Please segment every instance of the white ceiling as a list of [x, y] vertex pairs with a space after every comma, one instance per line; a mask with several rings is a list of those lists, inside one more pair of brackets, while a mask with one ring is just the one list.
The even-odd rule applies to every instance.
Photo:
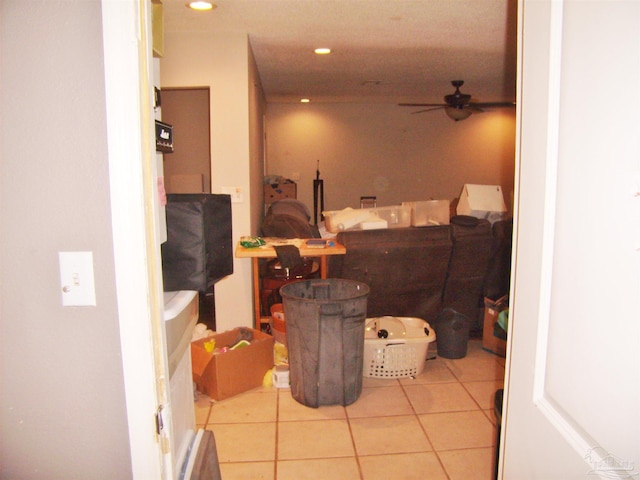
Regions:
[[[315, 102], [331, 102], [440, 103], [445, 94], [454, 93], [450, 80], [463, 79], [462, 93], [471, 94], [474, 102], [506, 102], [515, 100], [516, 60], [516, 0], [215, 0], [217, 9], [206, 12], [196, 12], [186, 7], [187, 0], [164, 0], [165, 31], [216, 32], [227, 31], [244, 32], [248, 34], [268, 102], [297, 102], [303, 96]], [[334, 52], [326, 57], [312, 53], [315, 47], [330, 47]]]

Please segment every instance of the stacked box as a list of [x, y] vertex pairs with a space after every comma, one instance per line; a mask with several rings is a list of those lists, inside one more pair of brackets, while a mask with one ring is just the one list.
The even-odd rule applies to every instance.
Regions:
[[457, 214], [472, 216], [482, 219], [486, 219], [493, 224], [495, 222], [504, 218], [507, 211], [501, 187], [496, 185], [481, 185], [465, 184], [462, 190], [457, 207]]
[[296, 199], [297, 195], [297, 184], [292, 182], [287, 183], [273, 184], [268, 184], [264, 185], [264, 201], [267, 205], [283, 199], [288, 198], [292, 199]]

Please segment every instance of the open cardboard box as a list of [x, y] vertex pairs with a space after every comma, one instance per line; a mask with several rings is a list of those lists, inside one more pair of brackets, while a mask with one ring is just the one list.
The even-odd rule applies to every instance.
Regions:
[[462, 190], [457, 206], [457, 215], [466, 215], [488, 220], [491, 224], [504, 218], [507, 211], [501, 187], [496, 185], [481, 185], [465, 184]]
[[236, 328], [225, 332], [217, 333], [210, 337], [200, 339], [191, 343], [191, 353], [193, 378], [198, 390], [216, 400], [221, 400], [262, 385], [266, 372], [274, 366], [274, 337], [255, 329], [245, 328], [253, 333], [253, 339], [250, 345], [238, 349], [216, 354], [207, 352], [203, 345], [213, 337], [216, 343], [216, 348], [230, 347], [238, 336], [241, 328]]
[[508, 296], [506, 295], [495, 300], [485, 297], [484, 301], [485, 305], [483, 328], [483, 334], [482, 343], [483, 349], [490, 351], [500, 356], [506, 356], [506, 341], [494, 335], [494, 327], [498, 319], [499, 313], [508, 307]]

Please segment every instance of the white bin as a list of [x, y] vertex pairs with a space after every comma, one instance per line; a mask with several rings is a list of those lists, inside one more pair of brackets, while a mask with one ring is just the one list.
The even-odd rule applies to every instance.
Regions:
[[416, 377], [423, 371], [427, 356], [429, 343], [435, 341], [436, 337], [435, 332], [427, 322], [421, 319], [413, 317], [399, 317], [385, 316], [366, 319], [365, 331], [363, 376], [368, 377], [393, 379], [398, 378]]

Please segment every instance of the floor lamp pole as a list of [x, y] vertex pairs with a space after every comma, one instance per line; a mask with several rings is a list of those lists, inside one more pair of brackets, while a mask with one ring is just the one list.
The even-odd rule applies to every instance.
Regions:
[[[320, 179], [319, 164], [319, 159], [317, 162], [316, 178], [313, 182], [314, 196], [314, 224], [318, 226], [318, 218], [323, 219], [322, 213], [324, 210], [324, 195], [323, 180]], [[320, 204], [320, 209], [318, 212], [318, 204]]]

